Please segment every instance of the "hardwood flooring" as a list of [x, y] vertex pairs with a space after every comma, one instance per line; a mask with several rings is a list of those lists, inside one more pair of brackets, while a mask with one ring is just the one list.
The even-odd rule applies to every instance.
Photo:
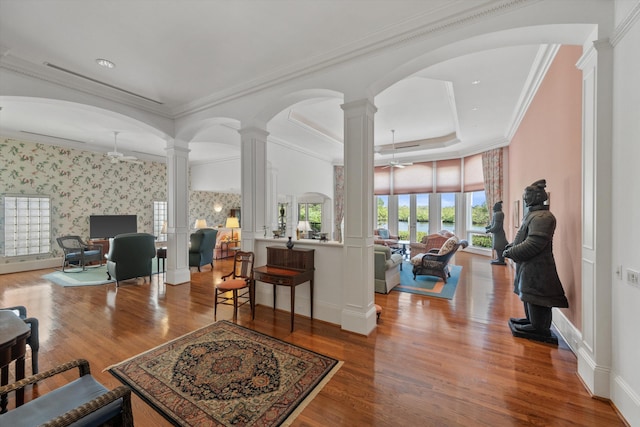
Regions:
[[[512, 337], [507, 322], [509, 316], [522, 316], [522, 302], [511, 292], [513, 273], [510, 268], [490, 265], [487, 257], [458, 252], [453, 263], [464, 266], [454, 300], [438, 299], [393, 291], [389, 295], [376, 294], [374, 300], [384, 308], [377, 328], [369, 337], [342, 331], [338, 326], [298, 316], [293, 334], [289, 330], [289, 314], [264, 306], [257, 306], [256, 320], [252, 322], [247, 305], [240, 309], [238, 323], [266, 334], [344, 361], [344, 365], [294, 422], [296, 426], [625, 426], [609, 402], [592, 398], [578, 378], [576, 356], [568, 349]], [[213, 283], [230, 269], [230, 261], [216, 261], [214, 271], [192, 272], [192, 283], [175, 286], [162, 284], [162, 275], [156, 275], [151, 283], [134, 282], [116, 289], [114, 285], [63, 288], [41, 278], [48, 270], [0, 275], [0, 307], [26, 305], [30, 315], [40, 319], [40, 369], [44, 370], [74, 358], [85, 358], [90, 361], [93, 375], [108, 388], [120, 384], [104, 368], [213, 322]], [[161, 426], [170, 424], [138, 398], [133, 396], [135, 426]], [[43, 382], [26, 391], [26, 400], [59, 384]], [[232, 319], [231, 307], [219, 307], [218, 319]]]

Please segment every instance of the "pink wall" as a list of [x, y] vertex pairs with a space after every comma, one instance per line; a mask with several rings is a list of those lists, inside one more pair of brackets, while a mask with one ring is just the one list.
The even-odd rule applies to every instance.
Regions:
[[[550, 194], [550, 209], [557, 221], [553, 250], [559, 275], [569, 302], [569, 308], [562, 310], [576, 328], [581, 329], [581, 157], [582, 75], [575, 65], [582, 54], [582, 48], [578, 46], [562, 46], [558, 53], [508, 148], [508, 199], [512, 210], [514, 200], [520, 200], [520, 212], [522, 212], [522, 196], [524, 188], [539, 179], [547, 179], [547, 190]], [[508, 228], [508, 240], [512, 241], [516, 231], [512, 223]]]

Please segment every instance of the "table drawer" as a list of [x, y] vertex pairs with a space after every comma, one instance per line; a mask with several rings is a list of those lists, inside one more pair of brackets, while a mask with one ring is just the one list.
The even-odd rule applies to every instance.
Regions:
[[254, 273], [254, 279], [260, 281], [268, 283], [276, 284], [281, 285], [287, 285], [292, 286], [292, 279], [280, 276], [272, 275], [261, 273]]

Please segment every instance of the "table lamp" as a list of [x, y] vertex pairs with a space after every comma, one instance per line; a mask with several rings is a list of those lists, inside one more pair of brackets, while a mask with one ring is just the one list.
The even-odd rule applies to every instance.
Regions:
[[197, 219], [194, 226], [195, 229], [200, 229], [209, 227], [207, 225], [206, 219]]
[[238, 218], [236, 217], [228, 217], [226, 220], [225, 228], [230, 228], [232, 232], [231, 239], [232, 240], [236, 240], [234, 239], [233, 230], [234, 228], [238, 228], [240, 227]]
[[300, 236], [303, 236], [300, 238], [306, 238], [308, 237], [308, 233], [311, 229], [309, 222], [301, 220], [298, 224], [297, 228], [300, 232]]

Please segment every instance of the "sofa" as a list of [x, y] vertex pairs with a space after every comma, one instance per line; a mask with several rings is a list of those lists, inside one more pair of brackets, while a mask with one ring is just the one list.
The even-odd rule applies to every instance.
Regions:
[[107, 273], [110, 279], [116, 279], [116, 286], [119, 286], [119, 281], [140, 277], [148, 277], [151, 282], [152, 268], [152, 261], [156, 254], [155, 241], [155, 236], [147, 233], [127, 233], [120, 234], [109, 240], [109, 252], [107, 258]]
[[189, 267], [197, 267], [198, 271], [201, 271], [201, 267], [205, 265], [210, 264], [213, 270], [213, 253], [216, 242], [217, 230], [206, 228], [204, 229], [200, 229], [190, 235], [189, 258]]
[[400, 283], [400, 267], [403, 261], [403, 258], [401, 254], [392, 254], [391, 250], [388, 246], [382, 245], [374, 245], [374, 259], [375, 271], [374, 275], [375, 281], [375, 292], [387, 294], [387, 293]]
[[383, 228], [378, 229], [374, 230], [374, 244], [378, 245], [393, 246], [397, 244], [399, 240], [399, 236], [390, 234], [389, 231]]
[[454, 237], [453, 233], [447, 230], [442, 230], [438, 232], [433, 234], [423, 236], [420, 242], [410, 242], [410, 253], [413, 255], [421, 253], [427, 253], [433, 249], [437, 249], [439, 250], [442, 246], [449, 238]]

